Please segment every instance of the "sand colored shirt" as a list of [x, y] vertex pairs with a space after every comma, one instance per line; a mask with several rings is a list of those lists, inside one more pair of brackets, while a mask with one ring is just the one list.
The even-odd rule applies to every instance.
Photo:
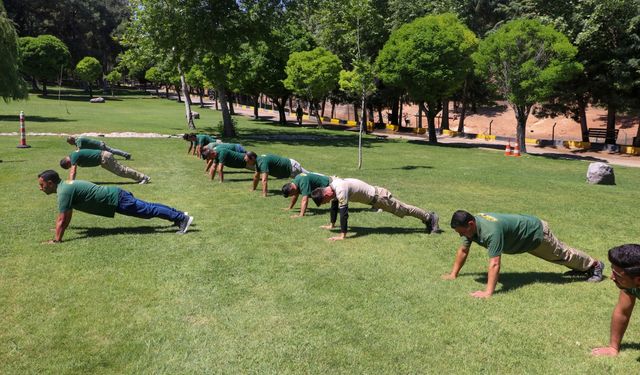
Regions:
[[266, 173], [270, 175], [277, 178], [286, 178], [291, 176], [291, 163], [290, 159], [282, 157], [277, 155], [268, 154], [258, 156], [256, 163], [256, 171], [260, 173]]
[[244, 159], [245, 154], [237, 152], [232, 150], [227, 149], [218, 150], [217, 156], [214, 160], [214, 162], [219, 163], [227, 167], [236, 168], [246, 168], [246, 162]]
[[99, 150], [91, 149], [80, 149], [73, 152], [69, 155], [72, 165], [77, 165], [81, 167], [93, 167], [101, 165], [101, 155], [103, 151]]
[[57, 192], [58, 212], [64, 212], [75, 209], [92, 214], [109, 217], [114, 217], [119, 199], [120, 188], [112, 186], [100, 186], [87, 181], [76, 180], [62, 182], [58, 185]]
[[341, 179], [336, 177], [330, 184], [334, 191], [340, 207], [343, 207], [348, 205], [350, 201], [366, 204], [370, 204], [375, 197], [376, 191], [375, 187], [357, 179], [349, 178]]
[[79, 137], [75, 139], [75, 141], [76, 146], [80, 149], [94, 149], [101, 150], [103, 142], [88, 138], [84, 137]]
[[471, 241], [463, 236], [462, 244], [469, 249], [472, 241], [477, 243], [481, 246], [487, 248], [489, 257], [496, 257], [503, 253], [508, 254], [516, 254], [530, 251], [538, 247], [543, 239], [543, 229], [542, 222], [537, 217], [526, 215], [489, 213], [481, 213], [473, 216], [476, 220], [477, 232]]
[[325, 175], [317, 173], [310, 172], [308, 173], [301, 173], [296, 176], [292, 181], [297, 187], [300, 194], [304, 196], [310, 196], [312, 191], [317, 188], [321, 187], [325, 187], [329, 186], [330, 182], [330, 178]]

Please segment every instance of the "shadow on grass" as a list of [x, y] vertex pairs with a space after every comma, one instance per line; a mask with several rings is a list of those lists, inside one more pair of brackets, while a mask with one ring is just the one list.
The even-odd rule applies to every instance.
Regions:
[[126, 185], [139, 184], [139, 183], [134, 181], [118, 182], [111, 182], [97, 181], [93, 181], [91, 182], [97, 185]]
[[[575, 282], [586, 282], [586, 276], [573, 276], [565, 274], [561, 272], [524, 272], [520, 273], [512, 272], [501, 272], [499, 276], [499, 282], [503, 286], [498, 290], [496, 290], [495, 294], [502, 293], [507, 293], [525, 286], [538, 283], [549, 284], [567, 284]], [[472, 273], [468, 275], [473, 275], [478, 283], [487, 284], [487, 273]]]
[[[361, 237], [366, 236], [372, 234], [381, 234], [392, 235], [409, 234], [422, 233], [426, 235], [425, 228], [414, 228], [392, 227], [364, 227], [350, 226], [349, 231], [351, 234], [347, 237]], [[341, 228], [337, 227], [333, 228], [338, 230]]]
[[[68, 119], [56, 117], [37, 116], [31, 115], [27, 115], [29, 116], [25, 116], [25, 123], [32, 122], [76, 122], [77, 120], [72, 119]], [[19, 120], [19, 115], [0, 115], [0, 121], [8, 121], [17, 123]]]
[[407, 170], [426, 169], [433, 169], [433, 167], [432, 166], [428, 166], [410, 165], [406, 165], [406, 166], [391, 168], [392, 169]]
[[534, 154], [528, 154], [529, 156], [545, 158], [557, 160], [575, 160], [586, 161], [599, 162], [603, 162], [607, 163], [607, 160], [591, 156], [578, 155], [575, 151], [570, 154], [558, 153]]
[[[118, 235], [129, 234], [140, 234], [142, 235], [164, 233], [175, 233], [177, 230], [177, 226], [171, 226], [146, 226], [124, 227], [103, 228], [87, 227], [73, 227], [78, 230], [79, 236], [66, 241], [85, 238], [89, 238]], [[196, 232], [199, 231], [191, 226], [188, 232]]]

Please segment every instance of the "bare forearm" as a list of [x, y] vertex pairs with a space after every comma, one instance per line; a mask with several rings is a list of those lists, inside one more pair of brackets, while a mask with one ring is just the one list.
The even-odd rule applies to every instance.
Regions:
[[302, 216], [304, 216], [305, 215], [308, 203], [308, 196], [303, 196], [302, 200], [301, 201], [300, 211], [299, 215]]
[[262, 194], [265, 198], [267, 196], [268, 186], [268, 178], [266, 173], [263, 173], [261, 177], [262, 193]]
[[259, 178], [259, 174], [257, 171], [254, 175], [252, 185], [252, 190], [256, 190]]
[[495, 290], [499, 276], [500, 266], [500, 262], [492, 262], [489, 267], [488, 272], [488, 279], [485, 291], [487, 294], [492, 295]]
[[612, 316], [611, 322], [610, 341], [609, 345], [617, 351], [621, 350], [620, 349], [620, 345], [629, 323], [630, 318], [630, 314], [627, 315], [617, 307], [616, 308]]
[[73, 165], [70, 170], [69, 179], [71, 180], [75, 180], [77, 170], [77, 166], [75, 165]]
[[464, 265], [466, 261], [468, 254], [469, 250], [464, 248], [459, 248], [456, 254], [456, 257], [454, 261], [450, 275], [455, 278], [456, 277], [457, 277], [460, 271]]

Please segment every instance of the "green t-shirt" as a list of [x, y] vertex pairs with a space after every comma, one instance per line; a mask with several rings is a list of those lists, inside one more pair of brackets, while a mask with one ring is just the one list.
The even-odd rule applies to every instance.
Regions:
[[84, 137], [78, 137], [75, 141], [76, 146], [80, 149], [96, 149], [101, 150], [102, 148], [102, 143], [104, 142]]
[[229, 143], [220, 143], [218, 144], [209, 144], [208, 147], [211, 147], [209, 148], [214, 149], [219, 152], [224, 149], [234, 151], [236, 151], [236, 148], [237, 144]]
[[227, 149], [218, 150], [217, 160], [214, 161], [220, 163], [227, 167], [236, 168], [246, 168], [246, 162], [244, 159], [245, 154], [237, 152], [232, 150]]
[[216, 138], [213, 137], [205, 134], [197, 134], [196, 137], [196, 144], [199, 146], [204, 146], [210, 143], [214, 143], [216, 142]]
[[93, 167], [101, 165], [101, 156], [102, 152], [101, 150], [87, 149], [81, 149], [73, 152], [69, 155], [72, 165], [77, 165], [81, 167]]
[[624, 289], [624, 291], [628, 294], [637, 298], [638, 297], [640, 297], [640, 288], [632, 288], [628, 289]]
[[296, 176], [292, 181], [298, 188], [300, 194], [304, 196], [310, 196], [312, 191], [317, 188], [321, 187], [325, 187], [329, 186], [330, 182], [330, 177], [317, 173], [310, 172], [308, 173], [301, 173]]
[[102, 216], [111, 217], [115, 215], [117, 204], [118, 206], [120, 188], [113, 186], [100, 186], [87, 181], [77, 180], [61, 182], [58, 186], [57, 191], [58, 212], [63, 212], [75, 209], [88, 213]]
[[277, 155], [269, 154], [258, 156], [256, 163], [256, 171], [260, 173], [266, 173], [273, 177], [280, 178], [286, 178], [291, 176], [291, 163], [290, 159], [282, 157]]
[[[489, 257], [496, 257], [503, 253], [508, 254], [515, 254], [527, 252], [532, 250], [539, 246], [543, 238], [543, 231], [542, 222], [536, 217], [526, 215], [487, 213], [481, 213], [474, 216], [476, 220], [477, 232], [472, 241], [478, 243], [481, 246], [487, 248]], [[469, 248], [471, 244], [471, 240], [464, 237], [462, 241], [465, 247]]]

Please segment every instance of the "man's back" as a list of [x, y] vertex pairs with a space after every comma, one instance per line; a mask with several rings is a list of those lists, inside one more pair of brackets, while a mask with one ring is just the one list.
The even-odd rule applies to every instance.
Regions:
[[57, 190], [58, 208], [59, 212], [64, 212], [72, 209], [76, 209], [88, 213], [102, 216], [113, 217], [118, 203], [120, 189], [113, 186], [100, 186], [87, 181], [77, 180], [75, 181], [66, 181], [59, 184]]

